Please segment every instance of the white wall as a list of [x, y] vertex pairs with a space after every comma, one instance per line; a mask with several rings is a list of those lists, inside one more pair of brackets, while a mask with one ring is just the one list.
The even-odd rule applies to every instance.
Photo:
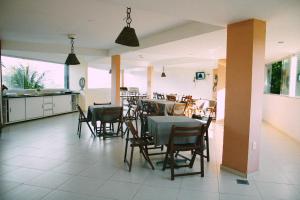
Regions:
[[[153, 91], [161, 93], [175, 93], [179, 95], [191, 95], [195, 98], [211, 99], [212, 97], [213, 77], [212, 70], [205, 69], [201, 68], [187, 68], [181, 67], [183, 68], [165, 68], [166, 78], [161, 77], [161, 71], [155, 70], [154, 75]], [[203, 71], [211, 75], [206, 75], [205, 80], [198, 80], [194, 81], [195, 72], [200, 72]]]
[[264, 95], [263, 104], [263, 120], [269, 123], [287, 134], [291, 137], [299, 141], [300, 141], [300, 98], [282, 96], [278, 95], [266, 94]]
[[139, 70], [141, 71], [125, 70], [124, 73], [124, 86], [127, 87], [138, 87], [141, 94], [142, 93], [146, 93], [147, 91], [147, 70], [146, 68], [144, 69]]
[[99, 103], [107, 103], [111, 101], [111, 89], [109, 88], [100, 88], [98, 89], [88, 89], [85, 91], [86, 95], [86, 109], [89, 105], [93, 105], [94, 102]]

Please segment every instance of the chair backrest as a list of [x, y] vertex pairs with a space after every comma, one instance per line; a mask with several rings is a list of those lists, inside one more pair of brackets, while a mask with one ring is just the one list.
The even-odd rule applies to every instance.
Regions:
[[171, 115], [176, 116], [183, 116], [185, 115], [185, 111], [187, 104], [185, 103], [175, 103], [173, 107]]
[[169, 139], [169, 145], [173, 145], [177, 143], [176, 142], [180, 141], [180, 139], [184, 139], [191, 138], [191, 140], [189, 140], [188, 144], [192, 144], [199, 145], [198, 147], [203, 147], [203, 142], [204, 134], [206, 129], [204, 124], [201, 125], [192, 127], [181, 127], [173, 125], [171, 131], [171, 133]]
[[109, 123], [120, 122], [122, 120], [123, 112], [123, 108], [121, 107], [110, 107], [112, 108], [104, 109], [103, 111], [99, 117], [100, 121], [101, 121], [105, 123]]
[[79, 119], [83, 119], [87, 120], [87, 119], [81, 107], [77, 104], [77, 108], [79, 112]]
[[94, 105], [111, 105], [111, 102], [105, 103], [100, 103], [94, 102]]
[[125, 122], [126, 125], [133, 136], [133, 138], [138, 139], [139, 138], [138, 133], [139, 132], [135, 129], [131, 120], [129, 120]]
[[212, 121], [212, 118], [210, 114], [206, 115], [197, 115], [193, 114], [192, 117], [192, 118], [200, 120], [200, 121], [205, 123], [206, 127], [207, 131], [208, 130]]
[[147, 117], [149, 116], [143, 113], [140, 113], [139, 117], [140, 115], [141, 125], [141, 134], [142, 136], [145, 135], [145, 134], [148, 130], [148, 122]]
[[165, 99], [165, 96], [162, 94], [158, 94], [157, 92], [157, 99]]
[[172, 101], [176, 101], [176, 96], [174, 95], [166, 95], [167, 99], [167, 100]]

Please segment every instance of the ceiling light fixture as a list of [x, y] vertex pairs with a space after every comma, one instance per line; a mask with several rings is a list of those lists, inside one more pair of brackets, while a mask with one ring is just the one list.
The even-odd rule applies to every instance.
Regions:
[[127, 26], [125, 26], [115, 41], [115, 43], [116, 43], [127, 46], [132, 47], [137, 47], [139, 46], [139, 42], [137, 36], [135, 32], [135, 29], [130, 27], [130, 25], [132, 21], [131, 16], [130, 18], [131, 8], [129, 7], [127, 7], [127, 15], [126, 20]]
[[76, 56], [74, 52], [74, 43], [75, 35], [73, 34], [69, 34], [68, 37], [71, 41], [71, 52], [68, 56], [65, 62], [66, 65], [76, 65], [80, 64], [80, 63]]
[[166, 77], [166, 75], [164, 71], [164, 67], [163, 66], [163, 71], [161, 75], [161, 77]]

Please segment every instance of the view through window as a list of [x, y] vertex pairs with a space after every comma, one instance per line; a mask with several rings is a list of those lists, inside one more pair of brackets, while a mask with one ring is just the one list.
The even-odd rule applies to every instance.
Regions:
[[7, 86], [9, 90], [10, 89], [40, 89], [49, 88], [53, 89], [64, 88], [64, 65], [60, 64], [34, 60], [17, 58], [14, 57], [2, 56], [1, 59], [3, 65], [2, 70], [3, 84]]
[[276, 62], [271, 63], [266, 65], [265, 74], [265, 93], [285, 95], [292, 96], [300, 96], [300, 56], [298, 55], [296, 56], [292, 56]]

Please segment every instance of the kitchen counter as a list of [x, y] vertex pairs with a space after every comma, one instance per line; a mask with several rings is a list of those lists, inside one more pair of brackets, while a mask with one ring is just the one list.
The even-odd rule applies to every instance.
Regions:
[[32, 97], [36, 97], [51, 96], [67, 95], [77, 94], [81, 94], [78, 92], [62, 92], [64, 93], [58, 92], [54, 92], [56, 93], [47, 93], [31, 94], [7, 94], [3, 95], [3, 98], [17, 98]]
[[3, 120], [4, 124], [8, 124], [35, 119], [47, 117], [65, 113], [73, 112], [77, 111], [77, 106], [79, 98], [79, 92], [73, 92], [56, 91], [52, 92], [47, 92], [33, 93], [35, 92], [25, 94], [19, 93], [9, 93], [3, 96], [2, 106], [3, 112]]

